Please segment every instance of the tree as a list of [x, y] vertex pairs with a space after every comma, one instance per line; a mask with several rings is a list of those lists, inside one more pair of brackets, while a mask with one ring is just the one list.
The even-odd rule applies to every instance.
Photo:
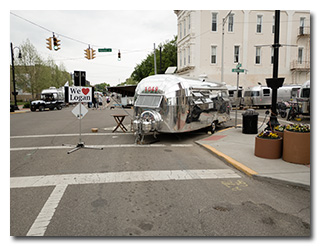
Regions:
[[109, 84], [108, 84], [104, 82], [99, 84], [94, 85], [96, 91], [99, 91], [105, 93], [107, 92], [106, 87], [111, 85]]
[[[177, 40], [177, 36], [175, 36], [173, 40], [169, 41], [167, 41], [164, 45], [160, 44], [156, 50], [157, 75], [158, 74], [160, 73], [160, 51], [159, 49], [161, 45], [162, 47], [162, 74], [168, 67], [173, 66], [177, 66], [177, 46], [176, 42]], [[154, 54], [152, 51], [140, 64], [136, 65], [136, 66], [132, 74], [131, 75], [132, 80], [135, 81], [139, 82], [140, 81], [144, 78], [148, 76], [153, 75], [155, 74], [154, 67]]]
[[56, 65], [53, 59], [50, 58], [46, 61], [41, 58], [36, 49], [30, 42], [28, 38], [20, 47], [22, 55], [22, 59], [16, 59], [16, 67], [15, 71], [16, 75], [16, 82], [17, 88], [22, 89], [23, 91], [31, 93], [33, 98], [40, 94], [42, 90], [53, 86], [58, 88], [64, 85], [67, 81], [71, 81], [71, 77], [69, 73], [65, 71], [65, 68], [63, 64], [59, 66]]

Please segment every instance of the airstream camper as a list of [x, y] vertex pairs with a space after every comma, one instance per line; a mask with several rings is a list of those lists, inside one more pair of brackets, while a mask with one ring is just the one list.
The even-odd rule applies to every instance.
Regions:
[[221, 83], [195, 80], [195, 79], [186, 78], [176, 75], [166, 75], [158, 75], [150, 76], [142, 80], [136, 87], [134, 101], [134, 111], [133, 130], [136, 137], [136, 142], [142, 141], [145, 135], [161, 133], [172, 133], [187, 132], [211, 126], [211, 130], [214, 131], [216, 125], [230, 120], [230, 113], [231, 107], [226, 85]]
[[[244, 105], [247, 106], [255, 106], [259, 107], [264, 106], [269, 106], [271, 105], [272, 97], [272, 90], [271, 88], [266, 86], [259, 85], [257, 86], [247, 88], [244, 92]], [[298, 92], [301, 87], [301, 85], [285, 85], [279, 88], [278, 89], [277, 98], [277, 102], [284, 101], [288, 101], [292, 99], [294, 99], [298, 96]]]
[[243, 105], [243, 100], [242, 93], [243, 91], [242, 87], [238, 87], [238, 97], [237, 94], [237, 86], [235, 86], [227, 85], [229, 96], [230, 101], [232, 106], [239, 106]]
[[302, 85], [297, 98], [297, 102], [299, 107], [299, 112], [304, 115], [310, 115], [310, 80], [308, 80]]

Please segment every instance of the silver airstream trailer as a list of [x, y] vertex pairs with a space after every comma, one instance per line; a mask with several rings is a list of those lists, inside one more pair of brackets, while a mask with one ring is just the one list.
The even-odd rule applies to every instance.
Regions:
[[[255, 106], [259, 107], [264, 106], [269, 106], [271, 105], [272, 95], [272, 90], [271, 88], [266, 86], [258, 85], [259, 86], [255, 86], [247, 88], [244, 92], [244, 106]], [[298, 96], [298, 92], [301, 86], [302, 85], [285, 85], [279, 88], [278, 89], [277, 98], [277, 102], [284, 101], [288, 101], [292, 99], [294, 99]]]
[[165, 75], [158, 75], [150, 76], [142, 80], [136, 87], [134, 101], [134, 111], [133, 130], [136, 137], [136, 142], [142, 141], [145, 135], [161, 133], [172, 133], [187, 132], [211, 126], [211, 130], [214, 131], [216, 125], [230, 120], [230, 113], [231, 107], [227, 88], [225, 84], [215, 82], [203, 81], [187, 78], [176, 75]]

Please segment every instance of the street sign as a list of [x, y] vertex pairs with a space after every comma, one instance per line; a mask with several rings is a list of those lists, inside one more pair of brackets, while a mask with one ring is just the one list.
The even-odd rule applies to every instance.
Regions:
[[110, 48], [100, 48], [99, 47], [98, 52], [112, 52], [112, 49]]
[[237, 69], [232, 69], [232, 72], [241, 73], [245, 72], [244, 71], [244, 69], [243, 69], [235, 68]]
[[[88, 109], [80, 103], [72, 110], [72, 112], [78, 119], [82, 119], [88, 112]], [[80, 113], [81, 110], [81, 114]], [[80, 108], [81, 106], [81, 109]]]
[[92, 102], [92, 87], [69, 87], [69, 98], [68, 98], [69, 103], [76, 102]]
[[238, 68], [242, 67], [242, 64], [240, 63], [239, 62], [236, 66], [236, 68]]

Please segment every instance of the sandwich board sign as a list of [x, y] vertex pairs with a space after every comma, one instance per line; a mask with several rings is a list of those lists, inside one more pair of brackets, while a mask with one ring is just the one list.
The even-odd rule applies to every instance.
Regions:
[[83, 87], [75, 86], [73, 87], [69, 87], [68, 99], [69, 103], [78, 102], [92, 102], [92, 88], [90, 87]]

